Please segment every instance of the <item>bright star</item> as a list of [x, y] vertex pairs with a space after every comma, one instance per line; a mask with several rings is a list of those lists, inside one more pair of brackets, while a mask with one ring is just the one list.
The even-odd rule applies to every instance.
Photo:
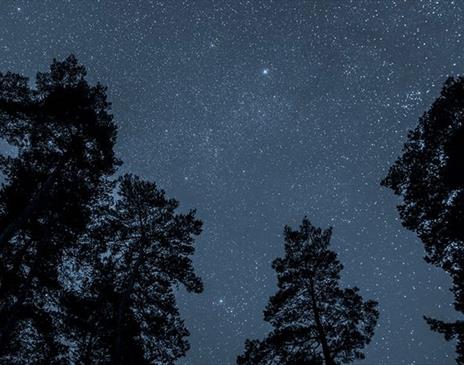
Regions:
[[262, 71], [263, 76], [264, 75], [268, 75], [269, 73], [269, 69], [268, 68], [264, 68]]

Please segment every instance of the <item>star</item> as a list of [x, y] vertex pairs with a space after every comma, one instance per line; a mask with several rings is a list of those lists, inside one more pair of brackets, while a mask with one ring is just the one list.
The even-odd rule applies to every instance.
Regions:
[[267, 75], [268, 75], [270, 71], [269, 68], [266, 68], [262, 69], [262, 75], [266, 76]]

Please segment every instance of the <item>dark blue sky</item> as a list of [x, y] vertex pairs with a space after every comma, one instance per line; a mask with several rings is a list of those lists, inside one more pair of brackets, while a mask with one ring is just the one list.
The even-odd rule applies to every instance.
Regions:
[[191, 332], [191, 351], [179, 364], [202, 365], [231, 365], [242, 350], [245, 338], [262, 337], [268, 328], [261, 315], [269, 296], [276, 291], [276, 279], [269, 263], [284, 251], [281, 234], [284, 224], [297, 225], [306, 214], [316, 226], [334, 226], [333, 246], [345, 266], [343, 282], [359, 286], [364, 297], [380, 301], [381, 317], [372, 343], [367, 347], [365, 365], [445, 365], [454, 363], [454, 344], [446, 344], [441, 336], [430, 331], [421, 317], [425, 314], [444, 319], [453, 319], [448, 277], [422, 261], [423, 249], [415, 235], [401, 227], [395, 207], [397, 199], [378, 184], [400, 151], [407, 132], [437, 96], [445, 77], [463, 72], [464, 3], [460, 1], [386, 1], [277, 0], [183, 1], [0, 0], [0, 68], [33, 76], [37, 70], [45, 70], [53, 58], [63, 58], [72, 52], [87, 66], [90, 79], [108, 85], [115, 118], [120, 128], [117, 151], [125, 163], [123, 169], [157, 181], [171, 196], [180, 200], [183, 208], [197, 207], [199, 217], [204, 220], [204, 232], [198, 241], [195, 264], [206, 285], [202, 295], [179, 294], [182, 313]]

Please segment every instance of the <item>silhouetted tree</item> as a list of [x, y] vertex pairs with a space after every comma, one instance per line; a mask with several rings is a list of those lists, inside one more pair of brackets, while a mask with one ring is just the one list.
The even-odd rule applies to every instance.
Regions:
[[65, 306], [68, 313], [68, 320], [74, 330], [70, 334], [71, 341], [77, 344], [76, 352], [77, 363], [146, 364], [174, 364], [175, 360], [184, 355], [189, 347], [186, 337], [189, 333], [179, 315], [173, 289], [181, 284], [189, 291], [197, 293], [202, 292], [202, 282], [194, 273], [190, 257], [194, 252], [194, 237], [201, 232], [201, 221], [195, 218], [195, 211], [184, 214], [175, 213], [179, 203], [173, 199], [167, 199], [164, 192], [151, 183], [132, 175], [125, 175], [120, 180], [115, 202], [102, 211], [92, 226], [87, 241], [82, 244], [88, 247], [86, 260], [92, 272], [83, 276], [92, 278], [82, 290], [69, 291]]
[[[424, 244], [426, 252], [425, 261], [442, 268], [451, 275], [453, 282], [452, 291], [455, 297], [454, 305], [457, 311], [464, 312], [464, 77], [449, 78], [444, 85], [440, 96], [433, 104], [430, 110], [421, 117], [417, 127], [408, 133], [408, 139], [404, 146], [402, 156], [397, 159], [381, 184], [392, 189], [395, 194], [402, 197], [402, 202], [398, 207], [403, 226], [417, 233]], [[460, 320], [454, 323], [445, 323], [434, 319], [426, 318], [432, 329], [444, 334], [447, 340], [457, 338], [458, 342], [457, 351], [459, 364], [464, 364], [464, 321]]]
[[263, 317], [274, 327], [271, 333], [262, 341], [247, 341], [244, 355], [238, 357], [237, 364], [242, 365], [258, 364], [263, 365], [277, 364], [282, 365], [289, 364], [314, 365], [318, 364], [333, 365], [350, 362], [356, 359], [363, 359], [364, 355], [361, 351], [373, 336], [378, 317], [377, 303], [371, 300], [364, 302], [357, 288], [342, 289], [339, 285], [340, 273], [343, 267], [338, 260], [336, 253], [329, 249], [331, 229], [323, 230], [313, 227], [305, 217], [299, 230], [293, 231], [289, 226], [285, 227], [285, 257], [274, 260], [273, 267], [277, 271], [279, 291], [270, 300]]
[[106, 97], [106, 89], [99, 84], [92, 86], [85, 79], [86, 72], [73, 55], [62, 62], [54, 60], [49, 72], [37, 74], [35, 87], [30, 87], [26, 78], [12, 73], [0, 74], [0, 136], [16, 149], [16, 153], [9, 157], [3, 156], [0, 161], [0, 167], [5, 176], [5, 181], [0, 190], [0, 358], [3, 363], [45, 363], [62, 362], [63, 344], [54, 329], [60, 310], [56, 303], [60, 292], [59, 269], [66, 250], [74, 246], [90, 221], [92, 203], [100, 194], [107, 176], [113, 174], [118, 163], [113, 151], [116, 135], [116, 130]]
[[273, 330], [263, 341], [255, 340], [245, 340], [245, 354], [237, 359], [237, 363], [251, 365], [251, 364], [270, 365], [283, 365], [287, 364], [296, 365], [323, 365], [322, 356], [317, 353], [316, 346], [299, 347], [300, 344], [303, 345], [304, 339], [302, 340], [291, 331], [279, 331]]

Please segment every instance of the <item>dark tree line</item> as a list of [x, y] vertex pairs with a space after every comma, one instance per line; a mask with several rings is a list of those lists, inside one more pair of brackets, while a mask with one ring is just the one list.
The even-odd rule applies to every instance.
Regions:
[[[1, 156], [0, 165], [5, 179], [0, 190], [0, 364], [172, 364], [188, 350], [188, 332], [177, 308], [174, 289], [181, 285], [191, 292], [200, 293], [204, 287], [194, 272], [191, 259], [196, 236], [200, 234], [202, 223], [192, 210], [185, 214], [177, 213], [178, 201], [169, 198], [153, 183], [127, 173], [115, 181], [114, 175], [120, 163], [114, 153], [117, 132], [103, 86], [88, 84], [85, 69], [73, 55], [62, 62], [54, 60], [49, 72], [37, 74], [35, 87], [31, 87], [25, 77], [12, 73], [0, 74], [0, 136], [16, 149], [14, 156]], [[376, 303], [362, 301], [357, 289], [342, 289], [338, 287], [339, 272], [342, 268], [334, 253], [328, 249], [330, 231], [321, 232], [305, 220], [299, 232], [286, 229], [286, 257], [275, 261], [274, 266], [279, 274], [280, 291], [271, 301], [266, 311], [266, 318], [276, 328], [264, 342], [250, 341], [245, 354], [238, 363], [263, 364], [266, 359], [283, 364], [314, 363], [336, 364], [340, 359], [346, 362], [363, 356], [361, 349], [370, 341], [377, 318]]]
[[[174, 290], [180, 286], [193, 293], [202, 293], [202, 280], [195, 274], [191, 259], [196, 239], [203, 225], [194, 212], [178, 213], [178, 201], [168, 198], [156, 184], [130, 174], [114, 178], [120, 163], [114, 152], [117, 132], [104, 86], [88, 84], [85, 68], [71, 55], [62, 62], [54, 60], [48, 72], [37, 74], [34, 87], [24, 76], [8, 72], [0, 75], [0, 137], [16, 150], [11, 156], [0, 156], [0, 167], [4, 177], [0, 190], [0, 364], [173, 364], [189, 350], [188, 331], [179, 313]], [[285, 227], [285, 256], [272, 262], [278, 277], [278, 291], [269, 301], [263, 316], [273, 327], [263, 340], [246, 340], [244, 354], [237, 358], [238, 365], [336, 365], [364, 358], [363, 348], [371, 341], [378, 318], [377, 303], [371, 300], [364, 301], [357, 288], [342, 288], [339, 283], [342, 266], [330, 246], [331, 230], [317, 229], [305, 218], [298, 230]], [[401, 157], [393, 165], [382, 183], [404, 199], [398, 207], [403, 224], [418, 234], [426, 249], [426, 261], [445, 270], [452, 277], [456, 311], [464, 311], [464, 78], [447, 80], [440, 96], [409, 135]], [[443, 334], [447, 340], [457, 338], [458, 364], [464, 364], [464, 320], [449, 323], [426, 317], [432, 329]]]
[[[459, 312], [464, 313], [464, 77], [450, 78], [446, 81], [439, 97], [432, 106], [420, 119], [416, 128], [410, 132], [402, 154], [391, 167], [382, 184], [392, 189], [395, 194], [403, 197], [398, 209], [403, 225], [418, 234], [424, 245], [426, 253], [425, 260], [429, 263], [441, 268], [451, 276], [453, 284], [451, 290], [454, 295], [454, 307]], [[464, 364], [464, 320], [448, 323], [427, 317], [425, 318], [433, 330], [444, 334], [446, 340], [457, 339], [457, 364]]]

